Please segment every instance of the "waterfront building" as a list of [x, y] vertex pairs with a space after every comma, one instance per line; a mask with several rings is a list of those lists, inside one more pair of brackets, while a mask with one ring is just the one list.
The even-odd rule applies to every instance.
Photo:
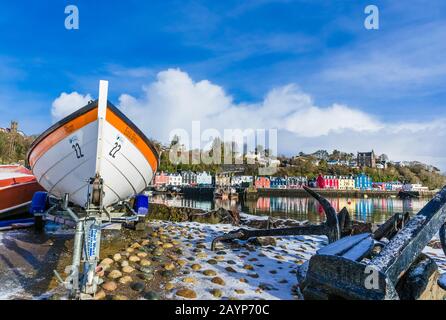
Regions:
[[167, 183], [171, 186], [181, 186], [182, 184], [182, 177], [179, 173], [169, 174], [169, 183]]
[[169, 184], [169, 176], [168, 174], [164, 172], [159, 172], [161, 173], [157, 173], [154, 178], [154, 185], [157, 186], [165, 186]]
[[366, 167], [375, 168], [376, 166], [376, 157], [374, 152], [373, 150], [370, 152], [358, 152], [357, 155], [357, 163], [358, 167]]
[[281, 189], [286, 189], [287, 185], [287, 179], [282, 177], [271, 177], [270, 182], [270, 188]]
[[212, 184], [212, 175], [207, 172], [201, 172], [196, 174], [196, 184], [199, 186], [211, 186]]
[[217, 173], [215, 177], [215, 182], [216, 186], [231, 186], [231, 178], [232, 178], [230, 173]]
[[353, 177], [351, 176], [340, 176], [338, 180], [338, 189], [341, 190], [351, 190], [355, 189], [355, 181]]
[[194, 172], [190, 171], [186, 171], [181, 173], [182, 181], [182, 185], [189, 186], [196, 186], [197, 184], [197, 174]]
[[325, 188], [328, 189], [338, 189], [339, 187], [339, 179], [335, 176], [324, 176], [325, 182]]
[[355, 177], [355, 187], [356, 189], [365, 190], [371, 190], [372, 188], [372, 181], [371, 177], [368, 176], [363, 173], [361, 173]]
[[306, 177], [288, 177], [287, 180], [287, 188], [292, 189], [299, 189], [303, 187], [304, 185], [308, 185], [308, 181]]
[[255, 179], [255, 184], [256, 188], [270, 188], [270, 179], [267, 177], [257, 177], [256, 181]]
[[324, 178], [320, 173], [316, 180], [316, 184], [317, 188], [324, 189], [325, 187], [325, 180]]

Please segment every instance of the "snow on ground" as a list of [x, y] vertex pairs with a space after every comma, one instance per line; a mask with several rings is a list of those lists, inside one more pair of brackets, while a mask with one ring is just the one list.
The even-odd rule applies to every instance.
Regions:
[[[186, 288], [194, 290], [198, 299], [298, 299], [295, 289], [297, 283], [296, 274], [297, 267], [306, 261], [321, 248], [327, 244], [326, 236], [310, 236], [276, 237], [276, 246], [255, 246], [244, 241], [235, 241], [235, 246], [228, 243], [219, 243], [215, 251], [210, 250], [211, 243], [213, 238], [239, 228], [228, 225], [218, 224], [214, 225], [190, 222], [178, 223], [156, 221], [155, 226], [164, 227], [173, 226], [171, 234], [174, 239], [180, 239], [184, 246], [182, 257], [188, 262], [180, 275], [171, 282], [177, 288]], [[446, 258], [442, 250], [426, 247], [423, 252], [435, 260], [439, 266], [440, 273], [446, 273]], [[224, 281], [224, 285], [215, 284], [210, 280], [215, 276], [219, 277]], [[166, 298], [180, 299], [173, 290], [168, 294]], [[204, 275], [203, 270], [213, 270], [216, 275], [208, 276]], [[198, 264], [202, 268], [193, 271], [192, 264]], [[219, 291], [218, 297], [213, 295], [215, 288]]]
[[[296, 236], [283, 238], [276, 238], [276, 246], [256, 247], [243, 241], [237, 242], [235, 247], [228, 244], [220, 243], [214, 253], [210, 248], [213, 238], [237, 228], [232, 226], [219, 224], [215, 225], [195, 223], [168, 223], [160, 221], [155, 223], [160, 227], [175, 226], [170, 232], [173, 239], [181, 239], [184, 245], [181, 257], [189, 263], [182, 269], [184, 273], [171, 282], [178, 288], [188, 288], [195, 291], [198, 299], [297, 299], [296, 292], [292, 289], [296, 284], [296, 268], [307, 260], [320, 248], [326, 244], [326, 237], [318, 236]], [[215, 277], [220, 277], [224, 282], [223, 286], [210, 281]], [[210, 269], [216, 274], [207, 277], [203, 272]], [[168, 294], [167, 298], [178, 299], [174, 291]], [[193, 271], [193, 264], [198, 264], [202, 268]], [[187, 230], [186, 237], [180, 235], [182, 230]], [[212, 289], [216, 289], [220, 291], [216, 297]]]

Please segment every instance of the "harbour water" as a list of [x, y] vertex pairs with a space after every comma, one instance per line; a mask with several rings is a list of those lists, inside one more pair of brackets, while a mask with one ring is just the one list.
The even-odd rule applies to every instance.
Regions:
[[[278, 218], [288, 218], [302, 221], [307, 220], [313, 223], [318, 223], [324, 220], [324, 215], [323, 210], [319, 203], [314, 199], [310, 197], [282, 197], [264, 196], [256, 199], [240, 201], [232, 200], [186, 198], [181, 196], [155, 195], [150, 200], [156, 203], [163, 203], [170, 206], [195, 208], [205, 210], [205, 211], [218, 209], [220, 207], [230, 210], [236, 210], [254, 215], [265, 216], [265, 215]], [[415, 215], [429, 200], [428, 198], [415, 199], [381, 198], [363, 198], [327, 197], [327, 199], [338, 212], [344, 207], [347, 208], [353, 219], [364, 222], [381, 223], [393, 214], [399, 212], [408, 212]]]

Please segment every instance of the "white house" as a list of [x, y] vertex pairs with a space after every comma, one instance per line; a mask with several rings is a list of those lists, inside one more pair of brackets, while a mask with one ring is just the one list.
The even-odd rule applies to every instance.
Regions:
[[181, 186], [182, 184], [182, 177], [181, 175], [176, 173], [177, 174], [173, 174], [169, 175], [169, 185], [174, 186]]
[[212, 183], [212, 176], [207, 172], [201, 172], [197, 174], [197, 178], [196, 179], [197, 185], [211, 185]]

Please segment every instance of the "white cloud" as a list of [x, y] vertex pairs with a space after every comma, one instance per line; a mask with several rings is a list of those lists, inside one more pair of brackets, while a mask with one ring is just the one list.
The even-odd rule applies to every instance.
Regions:
[[[303, 92], [294, 84], [276, 88], [267, 93], [263, 100], [255, 103], [236, 103], [231, 96], [226, 93], [223, 88], [206, 80], [196, 82], [186, 73], [178, 69], [169, 69], [159, 73], [154, 81], [143, 87], [141, 96], [135, 97], [128, 94], [122, 94], [119, 99], [119, 108], [149, 136], [166, 143], [173, 129], [183, 129], [191, 133], [192, 121], [200, 120], [201, 131], [211, 128], [217, 129], [223, 135], [223, 129], [279, 129], [278, 141], [279, 153], [294, 154], [300, 151], [310, 152], [319, 149], [338, 149], [350, 152], [373, 149], [379, 153], [385, 153], [395, 160], [417, 160], [429, 162], [436, 165], [446, 165], [446, 147], [441, 147], [446, 131], [445, 120], [439, 119], [430, 122], [410, 123], [406, 122], [394, 123], [387, 123], [361, 110], [344, 105], [336, 104], [326, 107], [317, 106], [310, 95]], [[84, 105], [90, 99], [90, 95], [83, 96], [75, 92], [71, 94], [62, 94], [53, 104], [53, 117], [58, 118]]]
[[89, 94], [85, 95], [80, 94], [76, 92], [73, 92], [69, 94], [64, 92], [58, 98], [53, 101], [51, 111], [53, 122], [55, 122], [65, 117], [75, 111], [87, 105], [92, 98]]

